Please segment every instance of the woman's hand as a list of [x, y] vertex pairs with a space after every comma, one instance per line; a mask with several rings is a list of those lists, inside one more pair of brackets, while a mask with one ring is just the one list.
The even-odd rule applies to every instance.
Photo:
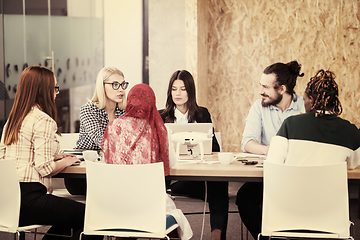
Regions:
[[[55, 163], [55, 167], [51, 174], [51, 176], [55, 175], [62, 171], [65, 168], [72, 165], [72, 164], [76, 163], [80, 163], [81, 162], [75, 155], [69, 154], [65, 154], [67, 155], [60, 159], [58, 158], [56, 158], [58, 155], [54, 158]], [[61, 155], [60, 153], [59, 155]], [[55, 160], [56, 159], [58, 160]]]
[[69, 155], [64, 157], [60, 160], [58, 161], [62, 161], [64, 162], [66, 166], [70, 166], [75, 163], [79, 163], [81, 162], [79, 158], [78, 158], [74, 155]]
[[57, 161], [64, 158], [72, 156], [76, 156], [75, 155], [68, 153], [63, 153], [55, 155], [54, 160], [55, 161]]

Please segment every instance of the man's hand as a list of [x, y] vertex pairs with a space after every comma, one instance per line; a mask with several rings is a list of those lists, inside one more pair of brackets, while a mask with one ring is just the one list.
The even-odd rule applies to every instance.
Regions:
[[262, 145], [254, 140], [249, 140], [251, 141], [248, 141], [245, 147], [245, 151], [248, 153], [264, 155], [267, 155], [269, 149], [269, 145], [265, 146], [266, 145]]

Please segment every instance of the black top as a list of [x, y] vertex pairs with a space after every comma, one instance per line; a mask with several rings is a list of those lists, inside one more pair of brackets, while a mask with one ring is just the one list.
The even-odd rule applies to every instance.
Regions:
[[324, 143], [345, 147], [355, 151], [360, 147], [360, 133], [356, 126], [348, 121], [339, 117], [334, 114], [326, 114], [321, 116], [315, 117], [315, 111], [313, 111], [308, 113], [289, 117], [285, 119], [277, 134], [279, 136], [285, 137], [289, 140], [297, 140]]
[[[200, 123], [212, 123], [211, 116], [207, 108], [203, 107], [199, 107], [201, 112], [201, 118], [199, 122]], [[220, 152], [220, 148], [217, 140], [214, 133], [214, 129], [213, 127], [213, 131], [212, 148], [212, 152]], [[164, 115], [163, 114], [164, 109], [160, 109], [159, 112], [165, 124], [165, 120], [166, 116]]]

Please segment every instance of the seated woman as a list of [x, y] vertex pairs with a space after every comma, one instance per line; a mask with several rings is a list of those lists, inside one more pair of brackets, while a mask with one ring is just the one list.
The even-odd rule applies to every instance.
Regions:
[[[170, 79], [167, 92], [167, 100], [165, 109], [159, 111], [164, 122], [167, 123], [211, 123], [212, 121], [209, 111], [204, 107], [197, 106], [196, 97], [196, 93], [194, 80], [190, 72], [183, 70], [179, 70], [174, 72]], [[207, 197], [209, 205], [210, 214], [211, 234], [213, 240], [226, 240], [226, 233], [228, 217], [229, 198], [228, 195], [228, 182], [211, 182], [207, 182]], [[195, 181], [176, 181], [170, 185], [172, 194], [179, 195], [185, 195], [203, 200], [205, 200], [205, 182]], [[212, 144], [212, 152], [219, 152], [220, 148], [214, 134]]]
[[[101, 142], [104, 132], [109, 122], [125, 114], [126, 99], [126, 95], [125, 91], [129, 83], [124, 81], [124, 74], [118, 69], [114, 67], [105, 67], [98, 72], [95, 91], [92, 99], [80, 108], [80, 129], [79, 138], [76, 144], [76, 149], [93, 150], [101, 150], [100, 142]], [[86, 195], [86, 181], [83, 179], [65, 178], [64, 181], [67, 189], [71, 194], [78, 195]]]
[[[167, 131], [161, 118], [156, 108], [156, 101], [154, 92], [147, 84], [137, 84], [129, 91], [127, 102], [125, 116], [117, 119], [109, 123], [104, 134], [101, 144], [104, 154], [105, 162], [109, 164], [144, 164], [160, 162], [164, 163], [165, 176], [169, 174], [170, 165], [174, 164], [175, 159], [173, 157], [169, 162], [169, 155]], [[176, 219], [180, 227], [179, 236], [183, 239], [189, 239], [193, 236], [189, 224], [183, 214], [178, 211], [176, 215], [173, 215]], [[172, 211], [175, 210], [171, 199], [168, 196], [168, 206], [172, 205]], [[170, 209], [167, 209], [167, 212], [171, 213]]]
[[91, 100], [80, 108], [80, 130], [79, 139], [76, 145], [76, 149], [97, 150], [101, 150], [100, 143], [106, 128], [109, 122], [125, 114], [126, 99], [126, 95], [125, 91], [129, 83], [124, 81], [124, 75], [121, 71], [114, 67], [103, 67], [98, 74], [96, 82], [96, 86], [94, 94]]
[[[19, 226], [23, 226], [35, 224], [40, 224], [53, 225], [46, 233], [53, 234], [70, 235], [73, 228], [73, 235], [70, 239], [77, 240], [83, 229], [85, 209], [85, 205], [81, 203], [52, 195], [51, 176], [57, 174], [65, 168], [79, 161], [76, 156], [68, 154], [59, 154], [59, 143], [56, 137], [59, 133], [57, 125], [55, 120], [57, 115], [56, 110], [55, 99], [59, 91], [55, 76], [51, 70], [40, 66], [30, 66], [22, 72], [18, 86], [18, 90], [7, 122], [4, 129], [0, 145], [0, 159], [14, 159], [16, 163], [18, 176], [20, 184], [21, 202]], [[88, 236], [83, 236], [87, 239], [101, 239], [104, 237]], [[43, 239], [54, 239], [54, 236], [45, 235]]]

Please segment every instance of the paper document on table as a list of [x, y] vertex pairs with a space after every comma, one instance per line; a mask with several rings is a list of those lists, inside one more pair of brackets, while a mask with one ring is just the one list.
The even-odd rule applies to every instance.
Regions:
[[237, 159], [248, 158], [248, 159], [251, 158], [255, 158], [266, 159], [266, 155], [255, 154], [247, 153], [239, 153], [235, 154], [235, 155]]

